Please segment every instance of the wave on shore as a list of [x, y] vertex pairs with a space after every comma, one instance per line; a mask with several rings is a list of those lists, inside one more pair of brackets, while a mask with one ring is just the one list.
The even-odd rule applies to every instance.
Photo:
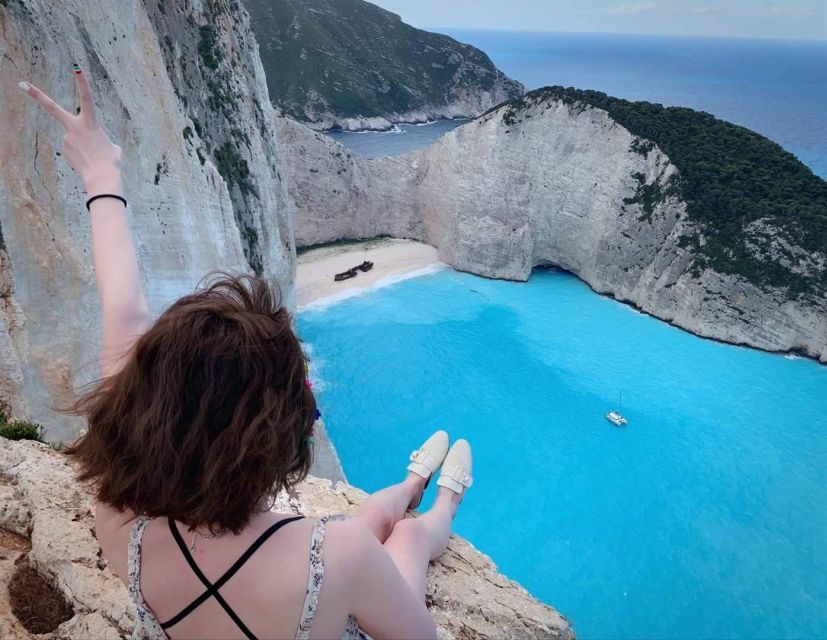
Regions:
[[385, 276], [368, 287], [353, 287], [340, 291], [335, 294], [317, 299], [297, 307], [298, 314], [307, 311], [324, 309], [347, 299], [351, 298], [413, 278], [429, 275], [451, 267], [440, 261], [415, 270]]

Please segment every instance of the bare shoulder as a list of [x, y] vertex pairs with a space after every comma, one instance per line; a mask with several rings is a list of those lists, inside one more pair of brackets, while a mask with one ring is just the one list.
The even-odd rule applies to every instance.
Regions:
[[95, 506], [95, 534], [102, 551], [112, 567], [121, 578], [125, 580], [127, 571], [127, 553], [128, 543], [131, 531], [137, 519], [134, 513], [119, 511], [104, 503], [98, 501]]

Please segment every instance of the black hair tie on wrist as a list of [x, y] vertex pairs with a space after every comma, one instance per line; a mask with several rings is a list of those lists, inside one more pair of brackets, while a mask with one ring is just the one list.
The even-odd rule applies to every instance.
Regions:
[[99, 194], [88, 199], [86, 203], [86, 207], [88, 211], [92, 211], [90, 209], [91, 204], [95, 201], [102, 198], [113, 198], [118, 200], [122, 202], [125, 207], [129, 206], [128, 205], [127, 201], [124, 197], [114, 194]]

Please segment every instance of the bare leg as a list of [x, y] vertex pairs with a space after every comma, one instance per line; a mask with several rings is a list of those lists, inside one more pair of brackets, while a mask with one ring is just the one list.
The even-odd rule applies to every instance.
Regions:
[[371, 495], [359, 509], [355, 517], [364, 523], [374, 534], [383, 545], [390, 535], [395, 525], [403, 518], [408, 507], [415, 498], [423, 492], [427, 480], [416, 474], [409, 472], [402, 482], [383, 489]]
[[445, 550], [449, 540], [452, 521], [462, 496], [446, 488], [440, 487], [433, 507], [426, 513], [416, 518], [402, 520], [397, 523], [384, 545], [402, 575], [417, 595], [424, 601], [425, 597], [427, 570], [429, 562], [439, 557]]

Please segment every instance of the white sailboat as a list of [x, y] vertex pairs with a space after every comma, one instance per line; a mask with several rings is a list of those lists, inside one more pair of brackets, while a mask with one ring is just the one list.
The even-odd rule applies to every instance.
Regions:
[[606, 415], [606, 419], [610, 421], [613, 424], [618, 427], [622, 427], [628, 425], [628, 420], [620, 413], [620, 409], [622, 409], [622, 391], [620, 394], [619, 410], [610, 412]]

